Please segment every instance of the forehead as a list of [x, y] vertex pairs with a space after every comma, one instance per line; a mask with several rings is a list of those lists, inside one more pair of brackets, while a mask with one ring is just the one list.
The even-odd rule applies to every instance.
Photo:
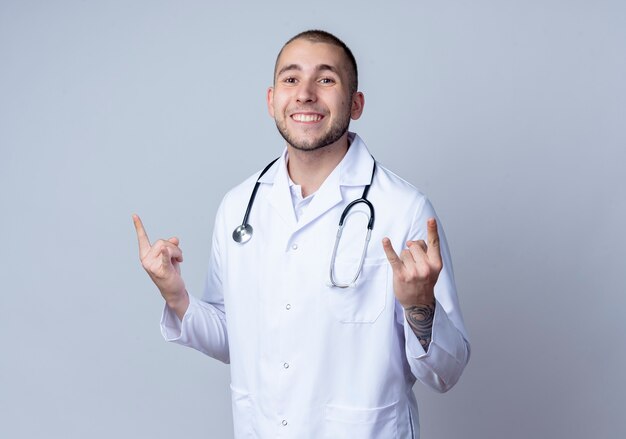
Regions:
[[321, 65], [326, 65], [334, 67], [339, 71], [346, 72], [348, 68], [348, 61], [343, 49], [335, 45], [323, 42], [314, 42], [303, 39], [298, 39], [293, 41], [284, 47], [277, 60], [275, 69], [277, 73], [286, 66], [299, 66], [302, 70], [313, 69]]

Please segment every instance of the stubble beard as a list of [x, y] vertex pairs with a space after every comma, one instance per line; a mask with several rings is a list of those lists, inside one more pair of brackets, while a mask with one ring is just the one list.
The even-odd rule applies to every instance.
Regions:
[[350, 116], [348, 113], [346, 116], [338, 120], [320, 137], [316, 139], [306, 140], [301, 140], [297, 139], [288, 132], [285, 121], [281, 122], [279, 120], [275, 120], [276, 125], [279, 132], [286, 142], [295, 149], [302, 151], [314, 151], [323, 148], [336, 142], [346, 133], [349, 127], [350, 120]]

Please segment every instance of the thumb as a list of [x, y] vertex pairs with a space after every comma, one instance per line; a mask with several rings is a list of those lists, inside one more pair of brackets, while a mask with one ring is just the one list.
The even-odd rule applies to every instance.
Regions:
[[389, 238], [385, 237], [382, 242], [383, 248], [388, 260], [394, 271], [400, 268], [403, 264], [401, 260], [393, 248], [393, 247]]

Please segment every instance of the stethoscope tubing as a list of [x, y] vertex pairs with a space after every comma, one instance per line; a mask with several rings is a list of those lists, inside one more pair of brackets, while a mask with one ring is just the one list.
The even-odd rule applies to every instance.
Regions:
[[[376, 169], [376, 161], [374, 160], [370, 183], [365, 187], [361, 198], [352, 201], [345, 207], [340, 217], [339, 223], [330, 263], [329, 275], [332, 286], [340, 288], [347, 288], [353, 286], [361, 273], [375, 220], [375, 213], [373, 204], [367, 198], [371, 186], [373, 182]], [[354, 277], [349, 283], [341, 283], [336, 280], [334, 270], [336, 256], [346, 217], [354, 206], [361, 203], [366, 204], [370, 212], [370, 216], [368, 221], [366, 237], [358, 268]], [[260, 183], [261, 178], [280, 157], [278, 157], [269, 163], [262, 171], [257, 179], [246, 208], [242, 223], [234, 230], [232, 235], [234, 240], [238, 243], [242, 245], [249, 241], [253, 234], [253, 229], [248, 220]]]
[[232, 234], [233, 240], [239, 244], [244, 244], [250, 240], [253, 234], [253, 228], [248, 222], [249, 215], [259, 187], [261, 178], [280, 157], [278, 157], [271, 161], [262, 171], [257, 179], [249, 200], [243, 219], [242, 224], [235, 228]]
[[247, 225], [248, 220], [251, 209], [254, 201], [256, 197], [257, 192], [260, 185], [260, 179], [280, 157], [277, 158], [271, 161], [262, 171], [257, 179], [249, 200], [245, 213], [243, 218], [242, 225], [243, 226]]

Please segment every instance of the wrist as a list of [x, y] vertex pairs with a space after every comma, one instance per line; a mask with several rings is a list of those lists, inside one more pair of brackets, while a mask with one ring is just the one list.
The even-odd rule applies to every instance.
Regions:
[[169, 296], [165, 301], [167, 306], [175, 312], [178, 317], [182, 320], [182, 318], [186, 312], [189, 306], [189, 296], [186, 290], [182, 291], [184, 292]]
[[434, 297], [430, 299], [424, 298], [415, 299], [409, 302], [399, 302], [405, 311], [412, 309], [416, 307], [425, 307], [434, 308], [436, 304], [435, 298]]

